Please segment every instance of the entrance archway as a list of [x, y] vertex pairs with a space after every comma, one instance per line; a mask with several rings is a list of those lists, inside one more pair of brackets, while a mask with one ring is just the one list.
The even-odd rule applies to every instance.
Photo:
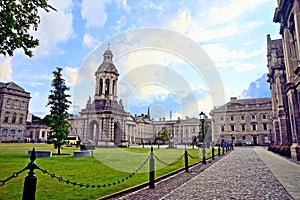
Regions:
[[96, 120], [92, 120], [94, 121], [90, 122], [88, 130], [87, 138], [85, 139], [91, 140], [95, 142], [95, 139], [97, 135], [99, 132], [99, 124]]
[[114, 143], [116, 146], [120, 146], [121, 145], [122, 135], [122, 130], [120, 125], [119, 122], [115, 122], [114, 125]]

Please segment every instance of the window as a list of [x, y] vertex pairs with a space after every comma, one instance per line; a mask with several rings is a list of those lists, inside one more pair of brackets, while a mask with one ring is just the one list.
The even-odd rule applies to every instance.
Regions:
[[221, 121], [224, 121], [224, 117], [221, 117]]
[[262, 117], [262, 119], [267, 119], [267, 118], [266, 114], [263, 114]]
[[221, 131], [224, 131], [224, 125], [221, 125]]
[[21, 110], [25, 110], [25, 105], [26, 105], [24, 100], [23, 102], [22, 100], [20, 107]]
[[109, 79], [106, 79], [105, 84], [105, 94], [106, 96], [109, 95], [110, 82]]
[[241, 117], [241, 120], [245, 120], [245, 118], [243, 114]]
[[234, 121], [234, 116], [231, 116], [231, 121]]
[[256, 124], [253, 124], [252, 126], [252, 130], [255, 131], [256, 131]]
[[19, 124], [22, 124], [23, 122], [23, 114], [21, 114], [19, 118]]
[[14, 109], [18, 109], [19, 105], [19, 103], [17, 99], [14, 103]]
[[9, 99], [7, 99], [6, 104], [6, 108], [11, 108], [11, 100]]
[[267, 124], [263, 124], [263, 130], [267, 130]]
[[231, 125], [231, 131], [234, 131], [234, 125]]
[[9, 112], [6, 112], [5, 115], [4, 119], [4, 123], [8, 123], [9, 117]]
[[252, 120], [255, 120], [256, 116], [255, 118], [255, 115], [252, 115], [251, 119], [252, 117]]
[[245, 131], [245, 125], [244, 124], [242, 125], [241, 126], [242, 131]]
[[297, 41], [297, 35], [295, 29], [295, 27], [294, 22], [295, 24], [294, 20], [291, 24], [292, 24], [290, 30], [291, 36], [292, 34], [292, 53], [293, 57], [297, 59], [298, 62], [299, 59]]
[[12, 119], [12, 123], [15, 123], [16, 121], [16, 115], [18, 114], [14, 113]]

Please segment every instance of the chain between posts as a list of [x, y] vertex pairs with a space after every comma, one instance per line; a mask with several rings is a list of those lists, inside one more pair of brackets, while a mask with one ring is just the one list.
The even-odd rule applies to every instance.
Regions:
[[26, 167], [21, 170], [17, 172], [15, 172], [10, 176], [7, 178], [3, 180], [0, 180], [0, 186], [4, 186], [6, 182], [7, 182], [13, 178], [17, 178], [19, 174], [20, 174], [29, 168]]
[[184, 156], [184, 154], [181, 155], [181, 156], [177, 158], [177, 160], [172, 163], [167, 163], [163, 161], [160, 159], [155, 155], [154, 156], [159, 162], [165, 165], [172, 166], [170, 165], [174, 165], [180, 162]]
[[193, 159], [197, 159], [201, 158], [200, 154], [199, 156], [192, 156], [188, 151], [188, 156]]
[[70, 184], [74, 186], [84, 187], [89, 188], [103, 188], [119, 184], [125, 181], [134, 176], [137, 172], [141, 170], [150, 158], [150, 156], [148, 156], [142, 164], [133, 172], [127, 176], [117, 181], [111, 182], [113, 183], [103, 184], [97, 184], [99, 185], [91, 184], [78, 183], [75, 181], [71, 181], [60, 176], [55, 175], [54, 173], [48, 172], [48, 171], [43, 169], [39, 167], [37, 169], [41, 171], [45, 174], [48, 174], [51, 178], [55, 178], [59, 181], [61, 182], [65, 182], [66, 184]]

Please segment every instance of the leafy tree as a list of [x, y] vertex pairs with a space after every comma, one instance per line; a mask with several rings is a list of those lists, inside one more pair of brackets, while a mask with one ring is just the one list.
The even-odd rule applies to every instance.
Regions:
[[159, 132], [155, 139], [157, 141], [162, 141], [164, 143], [169, 141], [170, 140], [169, 137], [168, 131], [166, 127], [163, 127], [161, 131], [159, 131]]
[[40, 22], [40, 17], [38, 14], [39, 9], [42, 9], [48, 12], [51, 10], [57, 10], [51, 6], [47, 4], [47, 0], [0, 0], [0, 54], [6, 55], [13, 56], [13, 52], [17, 49], [22, 48], [27, 56], [32, 57], [32, 52], [30, 49], [35, 47], [39, 45], [39, 40], [34, 38], [33, 36], [29, 34], [30, 29], [37, 31], [38, 26]]
[[43, 119], [37, 116], [33, 115], [32, 116], [32, 123], [39, 124], [43, 124]]
[[50, 95], [48, 97], [48, 102], [47, 107], [49, 104], [50, 108], [50, 116], [46, 119], [49, 120], [49, 125], [53, 134], [52, 135], [51, 134], [49, 139], [54, 139], [54, 146], [58, 148], [58, 154], [60, 154], [60, 150], [62, 145], [64, 144], [64, 141], [67, 137], [69, 132], [69, 128], [72, 126], [67, 122], [68, 115], [67, 111], [71, 103], [68, 99], [71, 96], [65, 93], [70, 89], [66, 86], [65, 81], [62, 77], [62, 68], [57, 67], [57, 70], [53, 72], [54, 79], [53, 79], [51, 84], [52, 88], [50, 91]]

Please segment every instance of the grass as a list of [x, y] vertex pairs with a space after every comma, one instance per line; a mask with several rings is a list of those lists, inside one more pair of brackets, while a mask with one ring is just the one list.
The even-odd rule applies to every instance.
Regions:
[[[61, 152], [71, 154], [61, 156], [55, 155], [50, 158], [37, 158], [35, 161], [39, 167], [64, 178], [79, 183], [99, 185], [107, 184], [115, 182], [124, 178], [140, 167], [143, 162], [147, 159], [150, 154], [150, 148], [127, 148], [123, 149], [115, 148], [97, 148], [94, 152], [94, 157], [80, 157], [74, 158], [72, 153], [79, 150], [75, 148], [64, 148]], [[39, 170], [35, 170], [36, 176], [38, 178], [37, 183], [36, 199], [97, 199], [116, 192], [144, 183], [148, 182], [149, 168], [149, 162], [147, 162], [144, 167], [133, 176], [127, 180], [118, 184], [108, 187], [102, 188], [86, 188], [64, 183], [52, 178], [48, 175]], [[0, 144], [0, 180], [3, 180], [12, 175], [13, 172], [17, 172], [26, 167], [30, 160], [27, 155], [27, 151], [32, 149], [33, 145], [38, 150], [51, 150], [54, 154], [56, 152], [51, 145], [41, 144]], [[27, 175], [28, 169], [17, 177], [6, 182], [4, 186], [0, 187], [0, 199], [18, 199], [22, 198], [24, 180]], [[154, 151], [155, 156], [167, 163], [172, 163], [178, 159], [184, 153], [184, 149], [159, 149], [155, 148]], [[162, 164], [157, 160], [155, 160], [155, 177], [157, 178], [180, 168], [184, 168], [184, 159], [174, 165], [168, 166]], [[189, 154], [196, 157], [200, 154], [199, 149], [188, 149]], [[200, 161], [200, 159], [193, 159], [189, 158], [189, 165]]]

